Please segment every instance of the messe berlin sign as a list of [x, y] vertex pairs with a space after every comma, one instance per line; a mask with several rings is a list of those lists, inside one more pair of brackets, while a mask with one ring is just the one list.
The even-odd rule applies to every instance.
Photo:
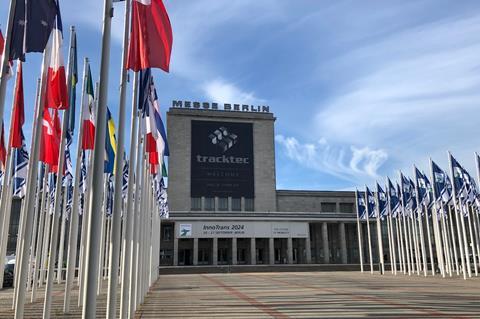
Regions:
[[192, 221], [190, 222], [183, 222], [177, 227], [176, 236], [178, 238], [266, 238], [286, 238], [290, 237], [295, 238], [308, 238], [308, 223], [300, 222], [268, 222], [236, 221], [227, 222], [223, 221]]
[[268, 113], [270, 113], [270, 107], [264, 105], [260, 106], [258, 105], [238, 104], [224, 103], [206, 102], [186, 101], [176, 100], [172, 100], [172, 107], [175, 108], [196, 109], [199, 110], [218, 110], [240, 112]]

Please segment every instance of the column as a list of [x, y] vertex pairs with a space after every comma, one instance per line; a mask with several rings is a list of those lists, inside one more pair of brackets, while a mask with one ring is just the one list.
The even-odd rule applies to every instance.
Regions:
[[193, 241], [193, 264], [194, 266], [198, 265], [198, 254], [199, 240], [198, 238], [194, 238]]
[[217, 265], [218, 263], [218, 238], [213, 238], [212, 258], [212, 263], [213, 265]]
[[312, 263], [311, 248], [311, 246], [310, 233], [306, 239], [305, 237], [305, 243], [306, 259], [306, 263], [308, 264]]
[[274, 245], [274, 238], [269, 238], [269, 261], [270, 265], [274, 265], [275, 263]]
[[339, 232], [340, 242], [341, 256], [341, 260], [342, 264], [347, 264], [347, 253], [346, 238], [345, 227], [345, 223], [341, 222], [339, 224]]
[[178, 266], [178, 238], [174, 238], [174, 242], [173, 257], [173, 264], [174, 266]]
[[233, 237], [235, 238], [232, 238], [232, 265], [237, 265], [237, 238]]
[[256, 240], [255, 238], [251, 238], [250, 241], [250, 261], [251, 265], [256, 265]]
[[287, 237], [287, 258], [288, 264], [293, 264], [293, 240], [290, 236], [288, 239]]
[[323, 222], [322, 225], [322, 242], [324, 255], [324, 259], [323, 262], [327, 264], [331, 262], [330, 261], [329, 255], [330, 257], [329, 248], [328, 228], [328, 226], [327, 222]]
[[316, 223], [314, 224], [313, 225], [314, 232], [315, 246], [315, 250], [316, 258], [315, 263], [319, 264], [320, 262], [320, 254], [321, 252], [320, 247], [321, 239], [320, 241], [321, 235], [321, 224]]

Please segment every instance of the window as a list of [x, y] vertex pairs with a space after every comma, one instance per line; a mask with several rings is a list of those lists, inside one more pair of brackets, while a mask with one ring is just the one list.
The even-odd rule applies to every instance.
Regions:
[[245, 198], [245, 211], [254, 211], [254, 200], [251, 198]]
[[336, 212], [336, 203], [321, 203], [321, 211], [324, 212]]
[[340, 203], [339, 208], [341, 213], [353, 213], [354, 211], [353, 203]]
[[218, 201], [218, 210], [221, 211], [228, 211], [228, 198], [219, 198]]
[[172, 240], [173, 229], [173, 225], [166, 225], [162, 227], [163, 231], [162, 236], [162, 240], [167, 242]]
[[239, 198], [232, 198], [232, 211], [241, 211], [241, 199]]
[[201, 198], [197, 198], [195, 197], [196, 198], [191, 198], [191, 210], [194, 211], [200, 211], [201, 209]]
[[215, 209], [215, 200], [214, 198], [206, 197], [205, 200], [205, 211], [214, 211]]

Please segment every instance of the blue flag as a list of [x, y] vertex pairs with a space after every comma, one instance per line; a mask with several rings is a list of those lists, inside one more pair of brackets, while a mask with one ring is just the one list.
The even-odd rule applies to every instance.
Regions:
[[399, 195], [396, 188], [394, 186], [390, 179], [388, 178], [387, 182], [388, 194], [388, 198], [392, 217], [396, 217], [397, 216], [400, 209]]
[[21, 61], [25, 61], [25, 54], [31, 52], [43, 52], [46, 46], [55, 23], [55, 19], [58, 14], [59, 25], [61, 25], [60, 11], [57, 1], [53, 0], [26, 0], [24, 1], [16, 1], [13, 25], [11, 39], [10, 56], [10, 60], [20, 59]]
[[432, 171], [433, 179], [434, 201], [436, 202], [441, 200], [445, 203], [449, 202], [452, 196], [452, 185], [448, 176], [436, 163], [432, 161]]
[[365, 200], [363, 194], [360, 194], [358, 190], [356, 190], [356, 197], [357, 211], [359, 219], [363, 220], [366, 219], [366, 209]]
[[14, 149], [14, 165], [13, 178], [14, 176], [13, 185], [13, 196], [18, 198], [22, 198], [25, 196], [26, 188], [26, 182], [28, 169], [29, 155], [26, 147], [24, 138], [22, 137], [23, 144], [22, 148], [18, 148]]
[[383, 217], [387, 216], [388, 211], [387, 208], [387, 197], [385, 192], [377, 182], [377, 189], [379, 212], [380, 212], [380, 216], [383, 220]]
[[375, 199], [373, 193], [368, 189], [370, 188], [366, 187], [367, 205], [368, 218], [375, 218], [376, 216], [376, 212]]

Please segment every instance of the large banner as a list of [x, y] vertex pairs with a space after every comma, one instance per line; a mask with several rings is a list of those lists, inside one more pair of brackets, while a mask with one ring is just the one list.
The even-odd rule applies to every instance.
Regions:
[[254, 170], [253, 147], [253, 127], [251, 123], [242, 123], [192, 120], [191, 127], [191, 197], [231, 197], [238, 198], [243, 197], [254, 198]]

